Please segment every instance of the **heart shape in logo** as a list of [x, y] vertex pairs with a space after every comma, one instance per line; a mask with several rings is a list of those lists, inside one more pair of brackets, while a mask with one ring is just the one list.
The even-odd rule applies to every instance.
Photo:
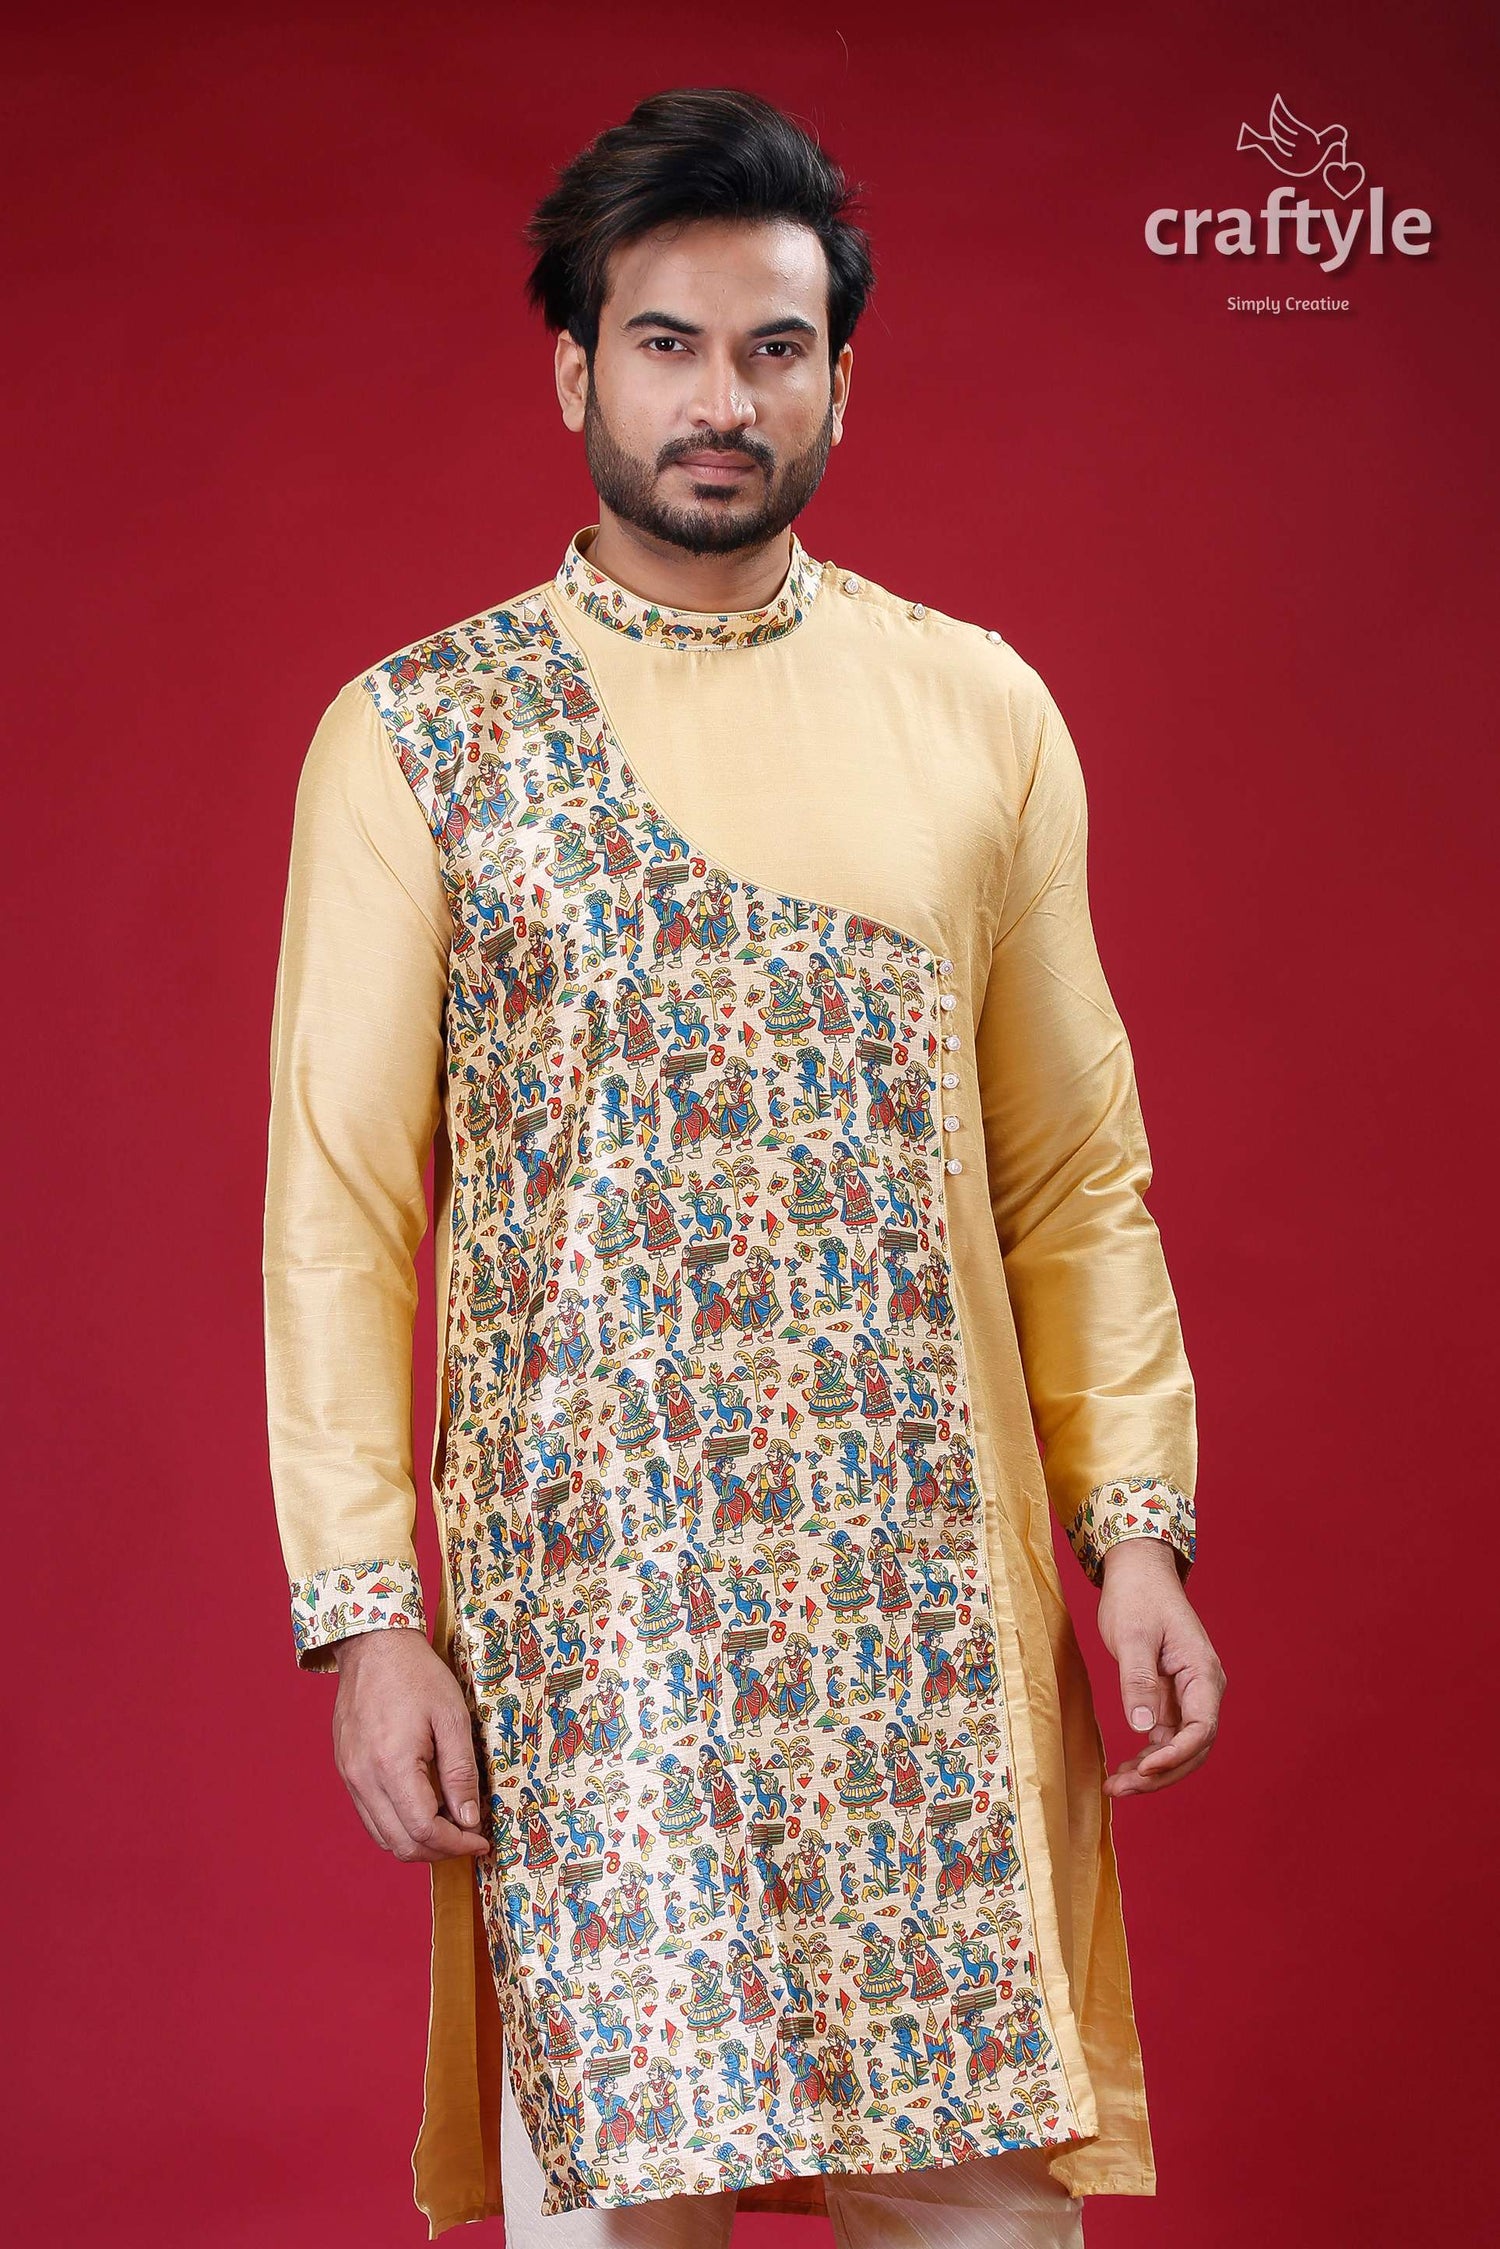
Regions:
[[1367, 173], [1362, 165], [1352, 162], [1330, 162], [1324, 166], [1323, 177], [1327, 186], [1342, 199], [1346, 200], [1353, 196], [1364, 184]]

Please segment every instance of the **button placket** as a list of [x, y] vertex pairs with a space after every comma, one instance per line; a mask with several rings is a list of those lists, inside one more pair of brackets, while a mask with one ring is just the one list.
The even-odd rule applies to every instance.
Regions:
[[[948, 1109], [942, 1115], [942, 1125], [945, 1133], [955, 1133], [962, 1128], [962, 1116], [954, 1109]], [[939, 1006], [942, 1011], [951, 1012], [957, 1005], [956, 995], [949, 989], [939, 993]], [[961, 1173], [964, 1167], [961, 1157], [950, 1153], [944, 1159], [944, 1169], [950, 1174]], [[959, 1075], [954, 1069], [941, 1074], [941, 1086], [950, 1092], [959, 1084]], [[956, 1051], [960, 1043], [958, 1033], [950, 1032], [943, 1035], [941, 1043], [946, 1052]], [[954, 962], [945, 957], [937, 961], [937, 973], [941, 979], [951, 978]]]

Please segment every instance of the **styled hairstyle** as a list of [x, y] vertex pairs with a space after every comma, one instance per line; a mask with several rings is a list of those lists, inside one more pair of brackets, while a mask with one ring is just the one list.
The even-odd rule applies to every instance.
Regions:
[[567, 330], [581, 347], [592, 371], [611, 253], [660, 225], [697, 219], [788, 220], [809, 226], [823, 246], [829, 272], [828, 316], [830, 368], [854, 329], [875, 281], [868, 236], [848, 215], [863, 187], [849, 182], [814, 138], [777, 107], [744, 89], [687, 87], [663, 91], [641, 100], [622, 124], [606, 129], [568, 163], [524, 227], [525, 241], [539, 253], [526, 281], [527, 299], [553, 330]]

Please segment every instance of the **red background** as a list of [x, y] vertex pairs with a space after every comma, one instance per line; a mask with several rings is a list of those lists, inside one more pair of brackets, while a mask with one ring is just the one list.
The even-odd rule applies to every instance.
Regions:
[[[1162, 1228], [1202, 1401], [1198, 1605], [1231, 1676], [1222, 1735], [1198, 1776], [1116, 1812], [1161, 2192], [1089, 2203], [1090, 2249], [1433, 2244], [1489, 2230], [1494, 1802], [1480, 1650], [1491, 1609], [1492, 1456], [1476, 1430], [1494, 1266], [1486, 917], [1494, 828], [1492, 446], [1496, 354], [1493, 10], [1357, 6], [796, 9], [57, 6], [7, 31], [13, 547], [9, 618], [14, 903], [12, 1482], [17, 1584], [7, 1949], [27, 1988], [4, 2198], [18, 2240], [47, 2244], [373, 2244], [426, 2238], [409, 2196], [426, 2012], [427, 1874], [374, 1852], [330, 1764], [331, 1683], [296, 1673], [264, 1455], [259, 1252], [270, 999], [295, 772], [334, 689], [391, 647], [535, 581], [595, 511], [580, 444], [559, 425], [548, 335], [523, 307], [521, 224], [558, 164], [645, 93], [670, 84], [748, 84], [810, 121], [868, 193], [880, 282], [857, 338], [847, 438], [800, 529], [810, 550], [1005, 634], [1054, 688], [1090, 777], [1098, 938], [1135, 1046]], [[1279, 90], [1301, 116], [1343, 119], [1373, 182], [1435, 216], [1434, 250], [1321, 275], [1305, 261], [1157, 260], [1141, 234], [1153, 206], [1260, 204], [1273, 175], [1234, 141]], [[1131, 1748], [1083, 1577], [1066, 1556], [1112, 1758]], [[1348, 316], [1234, 317], [1224, 298], [1292, 287], [1351, 295]]]

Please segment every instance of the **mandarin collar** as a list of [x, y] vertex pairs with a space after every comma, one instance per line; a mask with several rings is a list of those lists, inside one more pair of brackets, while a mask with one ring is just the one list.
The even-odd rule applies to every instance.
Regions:
[[779, 589], [768, 603], [753, 609], [734, 612], [712, 612], [667, 607], [627, 589], [592, 563], [587, 552], [599, 527], [595, 524], [582, 527], [570, 541], [554, 582], [558, 590], [583, 613], [626, 636], [665, 648], [697, 650], [758, 647], [782, 637], [800, 624], [818, 594], [823, 578], [823, 566], [811, 558], [792, 530], [790, 565]]

